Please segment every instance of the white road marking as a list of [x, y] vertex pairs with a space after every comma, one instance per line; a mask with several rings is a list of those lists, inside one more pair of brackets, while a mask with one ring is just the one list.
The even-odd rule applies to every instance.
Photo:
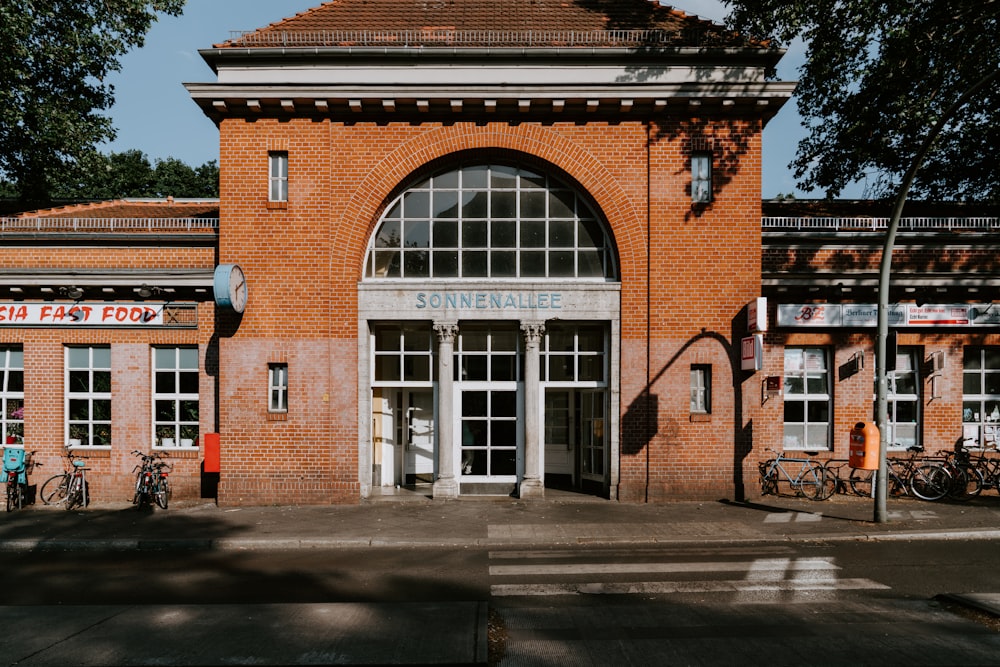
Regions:
[[490, 576], [576, 575], [595, 574], [677, 573], [706, 572], [726, 572], [768, 570], [784, 572], [788, 571], [817, 570], [835, 570], [840, 568], [823, 558], [791, 559], [759, 559], [754, 561], [730, 562], [634, 563], [594, 563], [507, 565], [491, 565], [489, 569]]

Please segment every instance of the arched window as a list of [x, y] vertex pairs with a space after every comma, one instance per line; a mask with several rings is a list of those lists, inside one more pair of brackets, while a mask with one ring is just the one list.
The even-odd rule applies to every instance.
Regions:
[[479, 163], [447, 168], [413, 185], [391, 203], [370, 243], [365, 272], [366, 279], [500, 279], [617, 280], [614, 249], [604, 224], [576, 190], [550, 176], [522, 166]]

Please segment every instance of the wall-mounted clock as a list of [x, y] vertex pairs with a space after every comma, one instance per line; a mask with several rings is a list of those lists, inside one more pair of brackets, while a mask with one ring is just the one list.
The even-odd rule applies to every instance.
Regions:
[[242, 313], [246, 306], [248, 298], [248, 288], [245, 276], [241, 268], [235, 264], [222, 264], [216, 267], [214, 274], [214, 296], [216, 304], [221, 307], [230, 309], [237, 313]]

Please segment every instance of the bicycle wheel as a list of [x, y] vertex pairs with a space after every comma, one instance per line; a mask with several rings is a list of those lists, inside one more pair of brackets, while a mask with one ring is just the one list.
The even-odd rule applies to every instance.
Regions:
[[60, 474], [51, 477], [44, 482], [41, 488], [40, 495], [42, 502], [46, 505], [65, 502], [67, 495], [69, 484], [69, 476], [65, 474]]
[[910, 489], [916, 497], [929, 501], [939, 500], [947, 495], [951, 487], [951, 476], [946, 469], [939, 465], [933, 464], [923, 464], [914, 469], [910, 478]]
[[161, 479], [156, 485], [153, 492], [156, 503], [161, 509], [167, 509], [168, 507], [170, 492], [169, 484], [167, 479]]
[[78, 476], [73, 475], [68, 488], [65, 504], [66, 509], [70, 510], [79, 504], [82, 504], [83, 500], [82, 478]]
[[18, 500], [17, 497], [17, 489], [16, 476], [14, 482], [8, 481], [6, 487], [6, 511], [11, 512], [16, 508]]
[[865, 470], [852, 468], [849, 480], [849, 485], [852, 492], [856, 495], [864, 497], [872, 497], [872, 482], [874, 478], [874, 471]]
[[828, 499], [832, 494], [827, 493], [831, 485], [828, 482], [830, 476], [825, 467], [819, 464], [814, 464], [801, 472], [795, 481], [794, 486], [799, 494], [809, 499], [818, 501]]
[[970, 464], [957, 463], [954, 467], [952, 485], [949, 492], [949, 497], [956, 500], [965, 501], [977, 496], [981, 493], [984, 484], [984, 480], [980, 471]]
[[772, 467], [766, 467], [762, 464], [761, 471], [761, 495], [777, 495], [777, 470]]

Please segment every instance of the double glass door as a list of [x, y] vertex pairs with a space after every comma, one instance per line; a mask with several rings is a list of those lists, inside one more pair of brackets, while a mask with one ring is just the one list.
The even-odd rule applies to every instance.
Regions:
[[395, 485], [400, 486], [433, 482], [435, 467], [434, 394], [431, 389], [384, 389], [379, 392], [381, 400], [376, 400], [376, 441], [381, 443], [382, 475], [382, 485], [387, 486]]

